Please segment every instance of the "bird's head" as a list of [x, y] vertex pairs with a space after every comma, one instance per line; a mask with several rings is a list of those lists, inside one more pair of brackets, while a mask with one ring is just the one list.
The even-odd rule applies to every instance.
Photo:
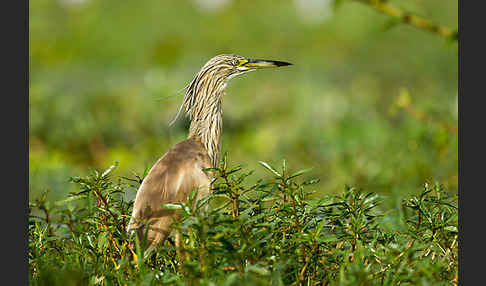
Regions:
[[274, 67], [286, 66], [291, 65], [291, 63], [280, 61], [271, 60], [253, 59], [246, 58], [238, 55], [230, 54], [223, 54], [214, 57], [207, 62], [203, 67], [199, 73], [201, 75], [208, 73], [210, 74], [212, 78], [216, 78], [225, 80], [229, 80], [235, 76], [248, 72], [260, 69]]
[[186, 88], [186, 93], [183, 101], [175, 118], [170, 124], [174, 123], [184, 106], [187, 114], [193, 119], [196, 114], [203, 115], [207, 113], [200, 110], [216, 110], [212, 107], [217, 107], [229, 79], [241, 74], [252, 71], [265, 68], [285, 66], [291, 65], [291, 63], [280, 61], [271, 60], [251, 59], [232, 54], [224, 54], [213, 57], [205, 64]]

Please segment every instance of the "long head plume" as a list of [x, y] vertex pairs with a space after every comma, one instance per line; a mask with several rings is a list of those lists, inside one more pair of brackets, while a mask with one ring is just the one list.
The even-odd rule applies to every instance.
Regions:
[[232, 54], [223, 54], [210, 59], [201, 69], [188, 86], [182, 103], [174, 119], [170, 124], [171, 125], [176, 121], [183, 109], [191, 120], [191, 124], [188, 138], [198, 138], [207, 149], [208, 154], [212, 161], [214, 168], [219, 161], [220, 145], [220, 137], [222, 125], [222, 117], [221, 100], [224, 94], [228, 80], [238, 75], [251, 71], [263, 68], [284, 66], [291, 65], [290, 63], [277, 61], [250, 59], [240, 56]]

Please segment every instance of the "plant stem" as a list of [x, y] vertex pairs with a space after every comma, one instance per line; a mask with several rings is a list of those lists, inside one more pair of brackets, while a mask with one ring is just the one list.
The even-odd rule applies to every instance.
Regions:
[[450, 38], [454, 40], [458, 40], [458, 32], [446, 27], [434, 24], [425, 19], [401, 10], [388, 4], [384, 1], [376, 0], [353, 0], [365, 4], [371, 7], [380, 12], [398, 19], [402, 22], [413, 26], [426, 31], [434, 33], [446, 38]]

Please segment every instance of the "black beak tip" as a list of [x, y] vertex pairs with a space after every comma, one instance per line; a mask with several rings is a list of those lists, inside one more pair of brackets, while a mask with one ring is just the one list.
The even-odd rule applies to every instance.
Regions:
[[260, 66], [261, 67], [270, 67], [272, 66], [277, 67], [293, 65], [291, 63], [287, 62], [271, 60], [257, 59], [248, 59], [248, 63], [251, 64], [255, 64]]
[[283, 66], [287, 66], [292, 65], [292, 63], [280, 61], [276, 61], [274, 62], [277, 67]]

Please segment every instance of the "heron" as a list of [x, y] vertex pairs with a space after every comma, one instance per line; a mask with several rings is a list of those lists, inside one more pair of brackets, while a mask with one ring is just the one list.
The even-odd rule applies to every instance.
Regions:
[[[183, 101], [173, 121], [175, 121], [183, 109], [190, 119], [189, 133], [187, 139], [175, 145], [164, 154], [151, 168], [143, 180], [137, 191], [130, 220], [127, 229], [129, 235], [134, 233], [141, 239], [146, 235], [147, 253], [161, 245], [171, 233], [171, 225], [180, 215], [180, 211], [167, 209], [162, 205], [185, 202], [192, 191], [197, 187], [196, 202], [210, 194], [212, 174], [204, 171], [208, 168], [216, 168], [219, 162], [221, 146], [222, 118], [222, 102], [228, 81], [234, 77], [248, 72], [266, 68], [287, 66], [292, 64], [287, 62], [271, 60], [252, 59], [232, 54], [222, 54], [212, 58], [202, 67], [187, 87]], [[175, 244], [178, 249], [181, 244], [180, 234], [175, 233]]]

